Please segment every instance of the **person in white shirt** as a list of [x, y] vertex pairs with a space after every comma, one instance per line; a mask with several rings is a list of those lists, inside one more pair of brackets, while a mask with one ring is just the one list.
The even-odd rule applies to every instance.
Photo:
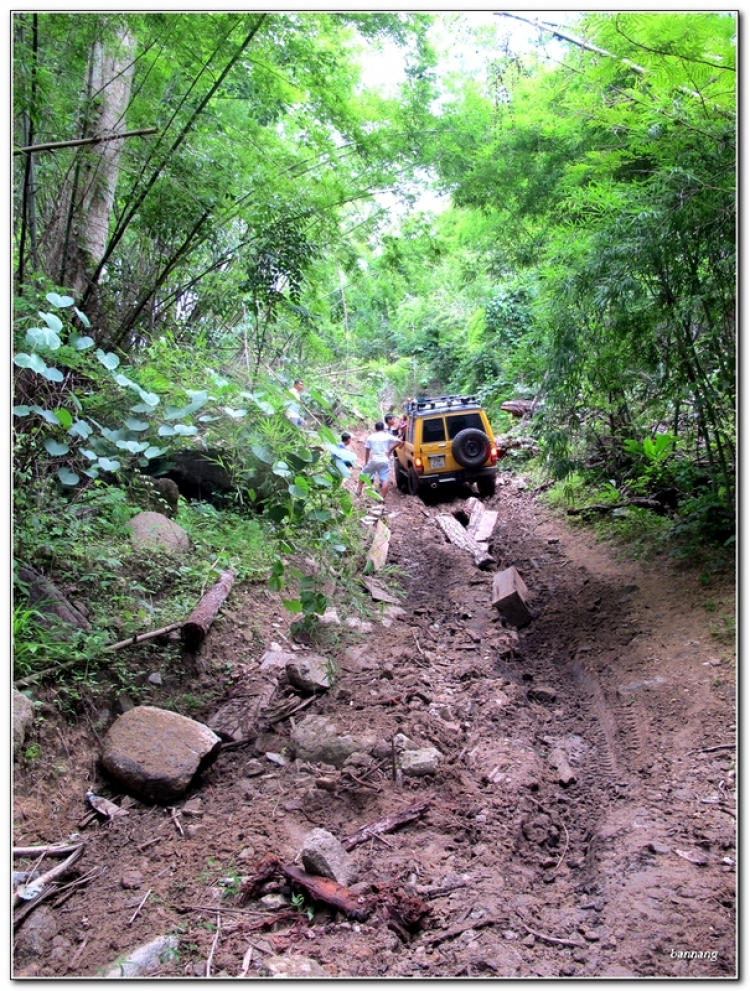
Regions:
[[388, 490], [391, 458], [390, 457], [392, 451], [403, 445], [404, 441], [397, 438], [386, 431], [383, 421], [376, 421], [374, 433], [368, 435], [365, 445], [365, 463], [359, 478], [356, 492], [357, 496], [361, 495], [364, 483], [365, 476], [379, 480], [381, 498], [385, 499]]

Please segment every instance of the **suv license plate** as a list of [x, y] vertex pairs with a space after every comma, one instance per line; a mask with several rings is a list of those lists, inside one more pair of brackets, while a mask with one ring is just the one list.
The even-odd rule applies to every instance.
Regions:
[[429, 458], [430, 464], [431, 469], [440, 469], [445, 467], [445, 457], [441, 455], [442, 456], [432, 456]]

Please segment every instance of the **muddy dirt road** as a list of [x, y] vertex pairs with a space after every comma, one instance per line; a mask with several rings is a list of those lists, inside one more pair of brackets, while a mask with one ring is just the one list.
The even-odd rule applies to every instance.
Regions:
[[[97, 765], [97, 723], [42, 728], [41, 749], [50, 759], [16, 766], [14, 844], [60, 843], [76, 831], [87, 844], [76, 873], [83, 882], [45, 901], [15, 931], [15, 974], [33, 976], [95, 976], [156, 936], [175, 935], [178, 945], [158, 962], [158, 976], [262, 976], [269, 961], [291, 975], [305, 958], [333, 978], [733, 976], [736, 968], [735, 723], [733, 647], [715, 637], [717, 619], [734, 611], [732, 586], [662, 562], [648, 567], [620, 560], [548, 514], [518, 476], [507, 474], [485, 506], [500, 511], [490, 545], [498, 571], [514, 565], [528, 586], [534, 620], [522, 630], [506, 627], [491, 603], [493, 571], [479, 570], [467, 553], [447, 541], [435, 521], [461, 502], [425, 505], [391, 487], [384, 516], [391, 531], [389, 585], [399, 590], [401, 614], [382, 615], [366, 636], [334, 624], [323, 649], [339, 669], [334, 686], [303, 711], [264, 730], [253, 744], [225, 751], [172, 811], [133, 802], [124, 818], [81, 825], [87, 788], [121, 798]], [[186, 660], [184, 674], [164, 672], [164, 699], [213, 687], [220, 693], [208, 708], [184, 713], [202, 719], [230, 699], [253, 701], [260, 657], [273, 641], [289, 646], [289, 616], [266, 590], [237, 588], [196, 661]], [[352, 893], [369, 910], [362, 920], [293, 899], [283, 880], [275, 883], [280, 908], [242, 899], [238, 888], [268, 854], [292, 864], [307, 833], [319, 826], [341, 840], [419, 801], [428, 805], [412, 822], [352, 847]], [[378, 744], [346, 772], [294, 759], [288, 748], [292, 727], [311, 713], [329, 716], [343, 731], [373, 734]], [[436, 773], [411, 777], [395, 774], [391, 743], [397, 733], [440, 754]], [[182, 809], [198, 797], [200, 813], [191, 817]]]

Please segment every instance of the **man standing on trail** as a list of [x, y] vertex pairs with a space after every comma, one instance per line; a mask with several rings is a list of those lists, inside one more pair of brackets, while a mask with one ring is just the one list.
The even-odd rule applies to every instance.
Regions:
[[365, 463], [358, 479], [356, 495], [361, 495], [366, 476], [372, 478], [377, 477], [379, 481], [381, 498], [385, 499], [388, 490], [390, 469], [390, 453], [405, 442], [385, 431], [385, 425], [383, 421], [376, 421], [375, 426], [375, 432], [369, 435], [365, 443]]

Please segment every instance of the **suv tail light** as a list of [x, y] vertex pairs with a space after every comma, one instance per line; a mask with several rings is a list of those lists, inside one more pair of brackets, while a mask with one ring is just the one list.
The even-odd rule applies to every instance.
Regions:
[[493, 444], [490, 448], [490, 452], [489, 456], [491, 464], [496, 464], [498, 457], [498, 451], [497, 446]]
[[413, 467], [416, 474], [420, 475], [424, 473], [424, 466], [423, 459], [418, 456], [413, 459]]

